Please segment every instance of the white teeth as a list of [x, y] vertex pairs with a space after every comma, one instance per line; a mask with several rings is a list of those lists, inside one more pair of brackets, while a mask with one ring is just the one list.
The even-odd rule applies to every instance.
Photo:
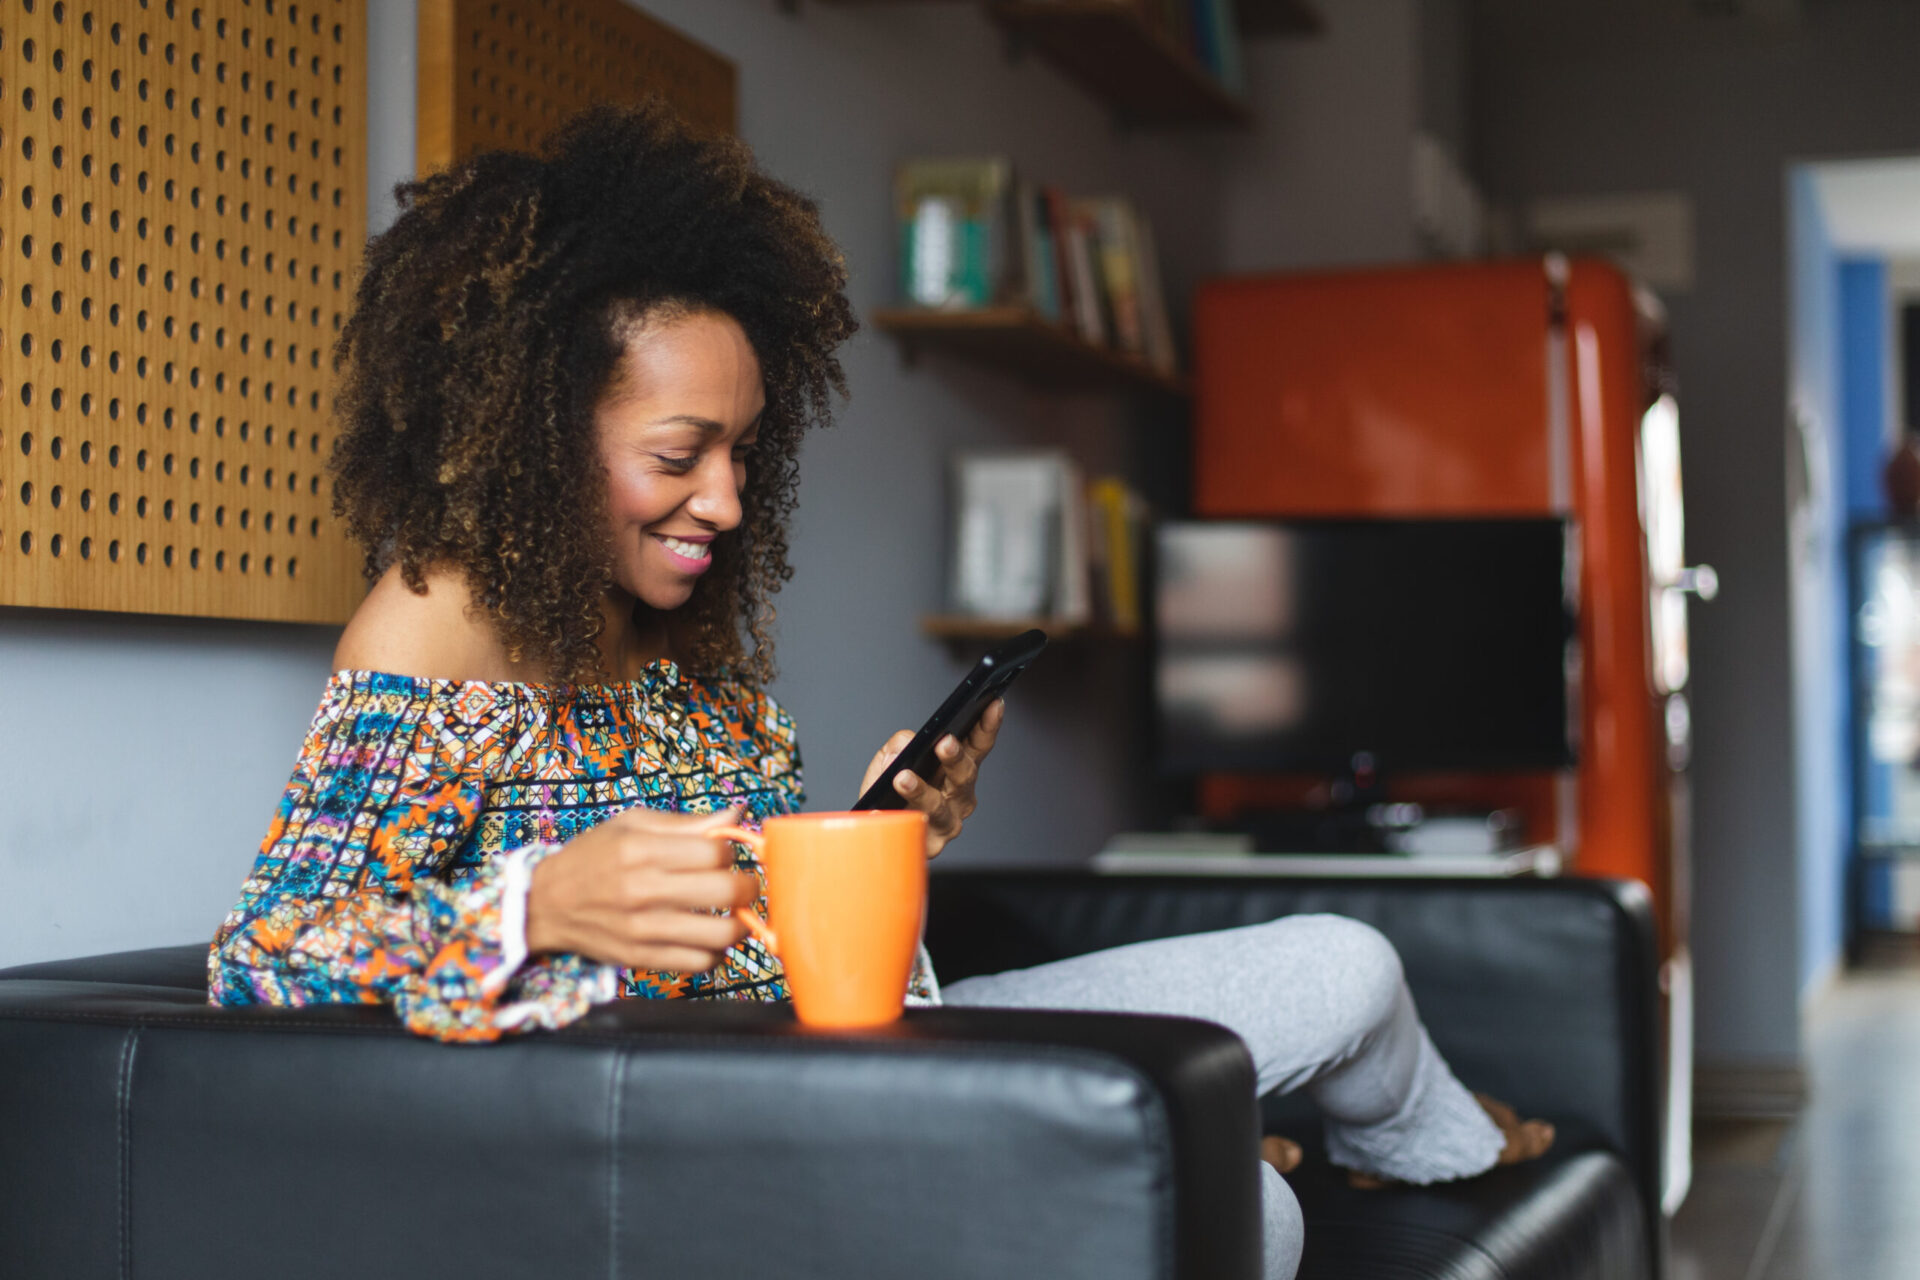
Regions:
[[693, 543], [661, 535], [661, 540], [666, 547], [677, 554], [690, 559], [703, 560], [709, 557], [711, 549], [710, 544]]

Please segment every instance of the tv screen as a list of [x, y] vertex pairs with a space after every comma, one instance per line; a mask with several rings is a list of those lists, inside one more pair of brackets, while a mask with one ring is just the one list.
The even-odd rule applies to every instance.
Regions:
[[1556, 519], [1171, 522], [1158, 525], [1155, 552], [1156, 696], [1162, 765], [1172, 772], [1343, 770], [1363, 751], [1384, 771], [1554, 769], [1573, 764], [1569, 715], [1574, 636], [1566, 522]]

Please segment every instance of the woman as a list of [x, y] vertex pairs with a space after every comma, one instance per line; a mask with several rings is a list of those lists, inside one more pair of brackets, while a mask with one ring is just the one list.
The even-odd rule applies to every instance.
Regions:
[[[344, 631], [330, 681], [258, 860], [209, 956], [215, 1003], [390, 1002], [413, 1031], [453, 1041], [568, 1023], [597, 1001], [626, 997], [784, 999], [780, 965], [724, 911], [745, 903], [762, 910], [755, 864], [712, 832], [802, 806], [795, 728], [763, 688], [771, 672], [771, 596], [787, 578], [785, 523], [795, 504], [797, 446], [843, 384], [833, 350], [855, 330], [841, 259], [806, 198], [755, 171], [743, 146], [693, 137], [661, 108], [592, 111], [562, 130], [541, 158], [489, 153], [403, 189], [403, 216], [370, 246], [354, 314], [341, 340], [343, 431], [335, 449], [336, 505], [367, 552], [371, 591]], [[1245, 930], [1154, 943], [953, 985], [948, 1002], [1187, 1013], [1233, 1026], [1253, 1050], [1262, 1089], [1308, 1087], [1328, 1116], [1333, 1157], [1368, 1177], [1424, 1181], [1468, 1175], [1544, 1147], [1544, 1130], [1495, 1120], [1456, 1083], [1420, 1027], [1391, 947], [1364, 925], [1305, 916]], [[929, 858], [960, 833], [1004, 713], [996, 703], [964, 742], [944, 739], [937, 784], [901, 775], [901, 794], [929, 817]], [[1299, 1256], [1299, 1210], [1277, 1173], [1264, 1169], [1269, 1272], [1290, 1277]], [[911, 987], [919, 1003], [941, 998], [923, 954]], [[875, 755], [868, 781], [906, 741], [904, 730]]]

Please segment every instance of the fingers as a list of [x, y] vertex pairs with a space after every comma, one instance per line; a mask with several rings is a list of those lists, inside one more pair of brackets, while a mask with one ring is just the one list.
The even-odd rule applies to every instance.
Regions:
[[967, 746], [977, 760], [989, 752], [997, 739], [997, 735], [1004, 721], [1005, 713], [1004, 699], [996, 699], [983, 713], [968, 735]]
[[628, 922], [629, 942], [640, 945], [675, 946], [723, 952], [733, 946], [744, 936], [745, 926], [730, 914], [717, 915], [663, 909], [633, 913]]
[[912, 739], [912, 732], [901, 729], [891, 736], [874, 755], [868, 767], [868, 777], [874, 776], [892, 762]]
[[911, 731], [901, 730], [893, 734], [873, 756], [863, 775], [859, 790], [863, 795], [913, 738]]
[[690, 974], [707, 972], [717, 966], [724, 955], [724, 951], [679, 947], [645, 946], [623, 955], [618, 962], [622, 967], [637, 970]]
[[970, 748], [963, 749], [958, 740], [950, 735], [941, 739], [935, 749], [935, 755], [941, 761], [943, 785], [950, 793], [958, 788], [971, 786], [978, 773], [978, 758]]
[[635, 872], [684, 873], [702, 871], [720, 871], [734, 866], [735, 858], [731, 845], [723, 839], [698, 836], [654, 836], [625, 841], [620, 851], [622, 864], [627, 870]]
[[[896, 789], [907, 801], [910, 807], [926, 815], [930, 834], [945, 839], [957, 834], [964, 814], [957, 812], [946, 791], [939, 787], [928, 785], [911, 773], [903, 773], [896, 778]], [[972, 810], [970, 797], [967, 803], [967, 813]]]
[[635, 873], [627, 888], [629, 901], [642, 910], [663, 907], [693, 911], [729, 909], [752, 903], [758, 895], [759, 887], [754, 877], [747, 872], [698, 870], [672, 873], [646, 872]]
[[630, 869], [657, 869], [665, 871], [719, 870], [731, 867], [736, 859], [729, 841], [706, 833], [722, 827], [738, 824], [745, 813], [745, 803], [737, 802], [728, 808], [711, 814], [689, 815], [634, 808], [615, 816], [604, 825], [619, 843], [619, 861]]

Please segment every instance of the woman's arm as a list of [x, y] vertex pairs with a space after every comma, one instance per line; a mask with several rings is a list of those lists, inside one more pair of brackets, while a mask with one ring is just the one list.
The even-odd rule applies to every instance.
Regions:
[[548, 846], [513, 851], [455, 884], [444, 873], [477, 821], [482, 785], [459, 727], [436, 715], [429, 681], [362, 674], [336, 678], [308, 734], [301, 757], [239, 900], [215, 937], [209, 964], [211, 998], [222, 1004], [393, 1003], [411, 1029], [443, 1039], [488, 1039], [500, 1033], [489, 1017], [524, 950], [502, 927]]
[[[449, 687], [414, 678], [362, 673], [337, 679], [318, 715], [260, 856], [210, 955], [210, 989], [217, 1004], [391, 1003], [411, 1030], [445, 1040], [487, 1040], [523, 1026], [561, 1026], [615, 993], [612, 965], [703, 972], [740, 938], [741, 926], [729, 917], [702, 913], [752, 902], [758, 888], [753, 876], [734, 871], [728, 847], [706, 831], [739, 818], [738, 811], [688, 816], [639, 810], [613, 818], [560, 846], [537, 844], [495, 855], [460, 876], [449, 871], [478, 819], [483, 783], [478, 742], [502, 734], [483, 686]], [[544, 953], [540, 963], [523, 968], [531, 953]]]

